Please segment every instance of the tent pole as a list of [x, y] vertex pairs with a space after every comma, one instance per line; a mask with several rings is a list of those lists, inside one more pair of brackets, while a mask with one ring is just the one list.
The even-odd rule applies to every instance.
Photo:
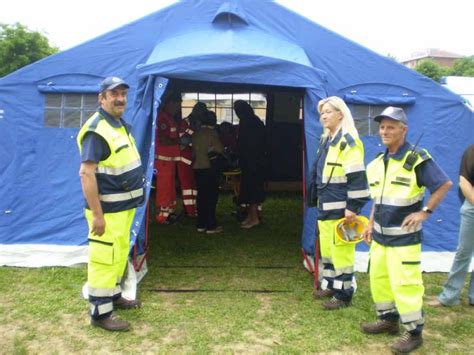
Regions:
[[149, 227], [149, 223], [150, 215], [149, 217], [150, 209], [150, 201], [148, 201], [146, 210], [145, 215], [145, 238], [144, 249], [143, 258], [139, 261], [141, 262], [137, 263], [137, 244], [135, 243], [133, 251], [133, 264], [136, 272], [140, 271], [148, 255], [148, 247]]

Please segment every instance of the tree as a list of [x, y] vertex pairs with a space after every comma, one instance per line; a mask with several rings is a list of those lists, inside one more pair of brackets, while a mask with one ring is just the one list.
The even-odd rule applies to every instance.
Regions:
[[398, 60], [396, 56], [390, 53], [388, 53], [387, 56], [388, 58], [394, 60], [392, 61], [398, 62]]
[[466, 57], [458, 59], [455, 61], [452, 69], [450, 74], [449, 75], [459, 76], [474, 77], [474, 56], [470, 56], [472, 57]]
[[20, 68], [45, 57], [58, 52], [58, 48], [51, 46], [48, 39], [40, 32], [30, 30], [25, 26], [17, 23], [13, 25], [0, 24], [0, 77], [4, 76]]
[[421, 62], [415, 66], [414, 70], [430, 78], [435, 81], [439, 82], [442, 76], [450, 75], [449, 74], [449, 68], [444, 67], [434, 62], [434, 61], [430, 59], [426, 59]]

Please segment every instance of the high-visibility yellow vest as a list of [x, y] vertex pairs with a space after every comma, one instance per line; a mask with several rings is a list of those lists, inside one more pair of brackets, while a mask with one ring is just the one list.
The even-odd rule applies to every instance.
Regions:
[[333, 219], [339, 219], [344, 217], [344, 210], [348, 208], [359, 214], [361, 208], [369, 201], [370, 194], [369, 193], [364, 162], [364, 150], [362, 140], [353, 138], [350, 134], [336, 136], [329, 146], [322, 173], [317, 185], [318, 191], [318, 219], [322, 220]]
[[86, 132], [93, 132], [100, 135], [107, 143], [110, 149], [110, 154], [108, 158], [98, 163], [98, 167], [96, 173], [100, 202], [105, 213], [123, 211], [136, 207], [143, 202], [144, 196], [144, 177], [139, 153], [132, 135], [128, 132], [124, 124], [118, 128], [114, 127], [108, 123], [106, 118], [98, 111], [93, 116], [89, 118], [82, 128], [81, 128], [77, 137], [77, 143], [81, 152], [82, 150], [82, 141]]
[[391, 246], [413, 245], [421, 242], [422, 236], [422, 229], [421, 224], [414, 230], [409, 231], [401, 228], [402, 223], [405, 217], [411, 213], [420, 211], [422, 207], [425, 190], [424, 186], [418, 187], [415, 168], [425, 160], [432, 159], [427, 150], [417, 150], [416, 155], [416, 159], [412, 165], [411, 171], [403, 167], [409, 154], [413, 152], [410, 148], [405, 154], [401, 161], [390, 157], [386, 163], [384, 161], [384, 154], [381, 154], [368, 165], [367, 172], [371, 196], [374, 201], [375, 211], [374, 220], [373, 239], [382, 245]]

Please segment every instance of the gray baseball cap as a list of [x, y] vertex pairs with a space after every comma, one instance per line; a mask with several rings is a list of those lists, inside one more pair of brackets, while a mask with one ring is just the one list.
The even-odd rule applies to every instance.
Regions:
[[375, 116], [374, 119], [376, 122], [380, 122], [383, 118], [387, 118], [401, 122], [407, 125], [408, 123], [407, 117], [403, 109], [398, 107], [389, 106], [379, 115]]
[[126, 87], [128, 90], [129, 86], [123, 79], [122, 79], [118, 77], [108, 77], [102, 81], [100, 85], [100, 92], [103, 92], [108, 90], [112, 90], [116, 88], [121, 85]]

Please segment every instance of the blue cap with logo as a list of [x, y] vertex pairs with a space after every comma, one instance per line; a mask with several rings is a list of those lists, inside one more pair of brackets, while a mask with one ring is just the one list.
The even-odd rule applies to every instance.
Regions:
[[116, 88], [121, 85], [126, 87], [128, 90], [129, 86], [123, 79], [122, 79], [118, 77], [108, 77], [102, 81], [100, 85], [100, 92], [103, 92], [108, 90], [112, 90]]
[[380, 122], [383, 118], [387, 118], [401, 122], [406, 125], [408, 124], [407, 116], [406, 115], [403, 109], [398, 107], [389, 106], [380, 114], [374, 117], [375, 122]]

